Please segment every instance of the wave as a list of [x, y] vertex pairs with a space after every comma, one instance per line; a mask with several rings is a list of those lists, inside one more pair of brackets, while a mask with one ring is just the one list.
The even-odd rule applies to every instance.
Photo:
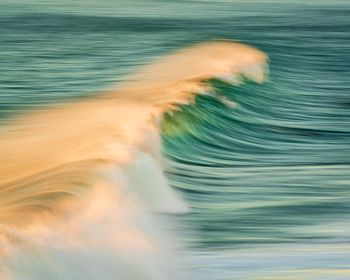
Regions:
[[[250, 46], [226, 41], [218, 41], [195, 45], [165, 56], [142, 68], [128, 78], [116, 89], [99, 93], [88, 99], [25, 113], [13, 119], [0, 128], [0, 255], [1, 261], [0, 272], [1, 279], [107, 279], [182, 279], [180, 265], [175, 255], [183, 246], [173, 243], [169, 233], [155, 217], [155, 213], [185, 213], [190, 209], [175, 191], [169, 187], [162, 169], [160, 123], [164, 113], [179, 110], [179, 105], [194, 102], [196, 94], [208, 94], [215, 95], [206, 81], [214, 78], [238, 86], [245, 78], [262, 83], [266, 75], [266, 55]], [[233, 108], [234, 103], [219, 96], [217, 100]]]

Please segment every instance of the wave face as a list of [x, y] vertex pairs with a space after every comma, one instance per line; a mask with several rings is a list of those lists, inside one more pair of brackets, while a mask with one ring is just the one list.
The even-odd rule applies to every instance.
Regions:
[[[127, 279], [270, 280], [277, 279], [320, 280], [350, 280], [349, 264], [350, 146], [349, 52], [350, 48], [349, 1], [204, 0], [179, 1], [133, 0], [68, 1], [2, 0], [0, 4], [0, 172], [1, 246], [0, 279], [28, 280]], [[254, 64], [245, 65], [243, 57], [229, 51], [238, 47], [224, 41], [212, 42], [216, 38], [234, 39], [261, 50], [269, 56], [269, 78], [263, 83], [256, 83], [236, 74], [243, 71], [256, 74]], [[239, 46], [239, 53], [256, 53], [252, 48]]]
[[160, 152], [160, 136], [159, 125], [163, 114], [176, 111], [179, 105], [193, 102], [196, 94], [208, 94], [211, 86], [204, 81], [215, 78], [236, 84], [244, 78], [260, 82], [264, 81], [266, 56], [261, 52], [242, 44], [227, 42], [210, 42], [185, 49], [157, 60], [129, 77], [117, 89], [104, 92], [83, 101], [61, 105], [26, 113], [13, 119], [1, 127], [0, 144], [0, 211], [2, 248], [1, 252], [4, 258], [4, 267], [9, 279], [78, 279], [96, 279], [103, 275], [103, 279], [179, 279], [174, 258], [167, 256], [171, 247], [168, 238], [152, 219], [151, 213], [185, 213], [189, 208], [168, 185], [163, 173]]

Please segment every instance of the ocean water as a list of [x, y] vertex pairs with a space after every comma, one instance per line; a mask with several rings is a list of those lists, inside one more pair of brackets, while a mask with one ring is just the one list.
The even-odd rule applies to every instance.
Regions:
[[[0, 101], [1, 143], [0, 193], [0, 248], [7, 252], [0, 266], [0, 276], [7, 280], [88, 279], [206, 279], [211, 280], [262, 279], [350, 279], [350, 19], [350, 3], [346, 1], [174, 1], [141, 0], [121, 1], [2, 1], [0, 5]], [[123, 86], [133, 72], [157, 58], [195, 44], [219, 40], [215, 53], [220, 57], [220, 64], [230, 60], [221, 44], [223, 39], [242, 43], [253, 47], [268, 55], [268, 77], [263, 83], [253, 74], [260, 71], [260, 64], [235, 63], [235, 73], [247, 72], [246, 77], [205, 75], [205, 95], [199, 95], [191, 102], [167, 101], [166, 105], [177, 103], [177, 109], [163, 114], [159, 120], [160, 136], [149, 142], [152, 157], [138, 154], [129, 167], [112, 171], [109, 166], [102, 174], [111, 182], [124, 182], [147, 200], [146, 204], [174, 214], [153, 214], [147, 210], [137, 210], [137, 229], [141, 223], [141, 231], [134, 231], [135, 225], [129, 221], [135, 210], [124, 205], [124, 193], [94, 192], [91, 201], [100, 201], [96, 209], [90, 206], [89, 215], [80, 215], [66, 226], [64, 217], [54, 234], [33, 226], [22, 226], [23, 220], [47, 219], [40, 214], [46, 207], [55, 214], [57, 197], [70, 192], [65, 185], [88, 185], [93, 179], [82, 174], [92, 171], [75, 163], [84, 161], [84, 148], [76, 159], [74, 152], [96, 135], [86, 128], [77, 142], [66, 140], [65, 132], [88, 127], [73, 120], [87, 117], [78, 110], [91, 110], [91, 125], [97, 126], [105, 121], [123, 123], [127, 127], [144, 127], [136, 116], [149, 116], [145, 106], [133, 107], [116, 108], [113, 117], [107, 105], [95, 111], [95, 107], [78, 107], [97, 93]], [[159, 69], [145, 68], [150, 77], [134, 89], [145, 94], [156, 104], [167, 98], [162, 90], [152, 87], [157, 83], [188, 72], [196, 76], [209, 51], [194, 48], [191, 54], [180, 56], [182, 64], [178, 74], [170, 59]], [[48, 122], [52, 114], [30, 117], [37, 111], [50, 111], [60, 103], [71, 104], [72, 111], [57, 111], [56, 121]], [[42, 158], [57, 156], [56, 166], [46, 158], [46, 172], [42, 167], [26, 172]], [[118, 153], [128, 148], [139, 135], [123, 126], [128, 140]], [[58, 182], [61, 187], [52, 191], [34, 193], [36, 186], [54, 185]], [[147, 245], [163, 243], [161, 251], [148, 256]], [[15, 134], [22, 121], [30, 123], [24, 134]], [[118, 253], [100, 248], [112, 248], [111, 235], [116, 236]], [[82, 245], [75, 240], [84, 239], [87, 230], [95, 233]], [[152, 242], [144, 242], [140, 232], [152, 237]], [[31, 148], [36, 138], [43, 139], [39, 146]], [[35, 218], [27, 217], [26, 211], [39, 213]], [[61, 153], [71, 153], [72, 157], [61, 160]], [[246, 52], [238, 52], [236, 61], [246, 56]], [[98, 148], [103, 144], [100, 136], [95, 142]], [[104, 102], [111, 104], [117, 101], [106, 97]], [[164, 171], [156, 164], [154, 158], [158, 158]], [[50, 171], [64, 165], [64, 171]], [[127, 254], [121, 249], [120, 242], [126, 246]], [[109, 221], [110, 213], [119, 213]], [[40, 130], [47, 123], [50, 130]], [[119, 227], [128, 229], [121, 235]], [[59, 141], [69, 141], [61, 147]], [[99, 242], [108, 238], [107, 245]], [[79, 190], [72, 195], [82, 196]], [[5, 200], [13, 195], [11, 203]], [[33, 242], [37, 235], [41, 241]], [[243, 79], [239, 85], [235, 79]]]

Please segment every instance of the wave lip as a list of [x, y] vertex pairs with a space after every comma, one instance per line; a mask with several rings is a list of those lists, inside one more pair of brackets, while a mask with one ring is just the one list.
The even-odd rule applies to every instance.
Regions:
[[[244, 44], [227, 41], [216, 41], [196, 45], [189, 47], [159, 59], [141, 69], [134, 74], [129, 76], [126, 81], [117, 91], [127, 92], [123, 96], [128, 98], [135, 97], [157, 105], [163, 106], [165, 112], [168, 107], [172, 108], [174, 104], [183, 104], [191, 100], [195, 94], [206, 93], [209, 89], [205, 81], [215, 78], [234, 85], [239, 85], [243, 77], [258, 83], [262, 83], [266, 79], [267, 73], [267, 56], [262, 52]], [[111, 91], [112, 95], [116, 91]]]

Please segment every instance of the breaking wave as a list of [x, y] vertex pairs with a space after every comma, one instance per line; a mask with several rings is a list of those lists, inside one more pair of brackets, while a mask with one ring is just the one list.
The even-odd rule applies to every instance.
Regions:
[[[260, 51], [242, 44], [225, 41], [219, 41], [196, 45], [170, 54], [151, 63], [130, 76], [116, 89], [97, 94], [87, 99], [22, 114], [0, 127], [0, 255], [1, 260], [0, 279], [23, 280], [56, 279], [143, 279], [185, 279], [184, 272], [177, 257], [181, 252], [183, 246], [173, 242], [169, 232], [156, 217], [156, 213], [185, 213], [190, 209], [177, 193], [169, 187], [163, 174], [160, 133], [160, 121], [165, 113], [179, 110], [179, 105], [193, 103], [197, 94], [215, 94], [207, 81], [214, 78], [238, 86], [245, 78], [261, 83], [266, 75], [266, 56]], [[235, 103], [220, 96], [215, 97], [226, 106], [234, 107]]]

